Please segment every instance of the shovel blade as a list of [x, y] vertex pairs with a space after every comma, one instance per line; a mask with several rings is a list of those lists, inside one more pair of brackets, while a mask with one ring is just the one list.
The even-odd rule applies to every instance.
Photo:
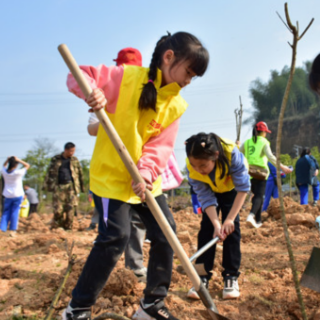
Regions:
[[314, 247], [311, 255], [306, 268], [301, 278], [300, 283], [303, 286], [310, 289], [320, 293], [320, 248]]
[[207, 308], [207, 310], [212, 320], [229, 320], [229, 319], [219, 314], [218, 310], [211, 297], [207, 289], [201, 281], [199, 290], [197, 290], [197, 292], [200, 298], [204, 304]]
[[208, 308], [207, 310], [211, 318], [211, 319], [216, 320], [229, 320], [229, 319], [221, 315], [213, 310], [214, 309]]

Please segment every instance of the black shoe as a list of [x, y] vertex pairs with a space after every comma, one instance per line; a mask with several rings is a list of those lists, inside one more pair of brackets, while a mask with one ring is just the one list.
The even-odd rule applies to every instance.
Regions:
[[179, 319], [173, 316], [168, 310], [165, 306], [163, 300], [156, 300], [153, 304], [149, 306], [145, 306], [142, 300], [140, 303], [140, 307], [139, 308], [133, 316], [132, 319], [135, 320], [155, 320], [153, 319], [160, 320], [179, 320]]
[[85, 230], [88, 231], [95, 230], [96, 226], [96, 224], [95, 223], [91, 223], [90, 226]]
[[91, 320], [91, 308], [72, 308], [69, 303], [67, 308], [63, 311], [62, 316], [62, 320]]

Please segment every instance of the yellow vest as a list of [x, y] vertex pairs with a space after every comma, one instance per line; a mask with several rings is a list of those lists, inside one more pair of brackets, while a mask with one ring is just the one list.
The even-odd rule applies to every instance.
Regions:
[[26, 197], [22, 202], [20, 206], [20, 210], [19, 215], [21, 217], [26, 217], [24, 218], [28, 217], [29, 209], [30, 205], [28, 200]]
[[[230, 174], [226, 175], [221, 180], [220, 178], [222, 171], [222, 167], [215, 165], [215, 186], [209, 176], [210, 175], [204, 175], [194, 170], [190, 163], [188, 157], [186, 160], [187, 166], [189, 173], [189, 178], [200, 181], [208, 184], [214, 192], [219, 193], [224, 193], [230, 191], [235, 187], [233, 183], [232, 178]], [[231, 166], [231, 158], [232, 152], [235, 146], [235, 143], [228, 139], [221, 139], [227, 143], [226, 145], [221, 141], [225, 154]]]
[[[114, 114], [108, 113], [107, 114], [132, 158], [135, 164], [137, 164], [142, 155], [142, 148], [151, 138], [158, 135], [185, 112], [187, 105], [184, 99], [180, 96], [179, 92], [181, 88], [177, 83], [172, 83], [160, 88], [162, 75], [160, 70], [158, 70], [155, 86], [157, 90], [157, 95], [156, 112], [150, 109], [141, 111], [138, 106], [143, 84], [148, 82], [148, 73], [149, 69], [129, 65], [124, 67], [124, 73], [120, 88], [116, 110]], [[115, 199], [134, 204], [141, 203], [140, 198], [135, 195], [132, 189], [131, 183], [132, 179], [112, 143], [103, 129], [99, 128], [94, 150], [90, 166], [90, 190], [98, 196], [111, 199]], [[152, 193], [155, 197], [162, 193], [161, 186], [161, 176], [153, 183], [153, 189]]]

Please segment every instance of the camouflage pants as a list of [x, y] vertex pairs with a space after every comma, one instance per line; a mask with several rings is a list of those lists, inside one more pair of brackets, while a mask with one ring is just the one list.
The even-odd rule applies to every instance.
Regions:
[[53, 194], [53, 206], [54, 216], [53, 227], [61, 227], [65, 229], [72, 229], [73, 220], [75, 207], [78, 205], [78, 199], [76, 194], [74, 190], [73, 183], [72, 182], [62, 185], [58, 185], [56, 189]]

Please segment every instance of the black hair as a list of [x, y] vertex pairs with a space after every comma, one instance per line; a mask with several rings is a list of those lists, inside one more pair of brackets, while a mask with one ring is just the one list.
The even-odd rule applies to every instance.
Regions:
[[300, 155], [300, 158], [304, 157], [306, 155], [310, 155], [311, 153], [311, 152], [310, 148], [306, 147], [302, 150], [302, 151]]
[[257, 141], [257, 138], [261, 132], [264, 132], [262, 131], [258, 131], [256, 127], [256, 124], [253, 128], [252, 133], [252, 138], [254, 143], [258, 142]]
[[198, 76], [202, 76], [206, 71], [209, 61], [209, 54], [207, 50], [197, 38], [191, 34], [186, 32], [178, 32], [172, 35], [168, 31], [168, 35], [163, 36], [157, 43], [151, 59], [150, 68], [148, 75], [149, 80], [153, 80], [145, 83], [139, 100], [139, 107], [141, 110], [150, 108], [156, 112], [157, 90], [152, 82], [156, 80], [157, 74], [157, 68], [161, 68], [163, 54], [168, 50], [172, 50], [174, 53], [175, 61], [171, 67], [182, 61], [189, 61], [190, 63], [189, 68]]
[[320, 54], [318, 54], [316, 58], [314, 60], [312, 64], [311, 69], [309, 76], [309, 84], [312, 90], [320, 94], [319, 90], [320, 88]]
[[66, 150], [67, 149], [68, 150], [75, 147], [75, 144], [71, 142], [69, 142], [65, 144], [64, 149]]
[[[188, 158], [192, 157], [196, 159], [202, 159], [215, 161], [217, 165], [221, 168], [222, 172], [220, 176], [220, 179], [224, 178], [224, 176], [229, 174], [230, 165], [228, 159], [225, 154], [222, 143], [226, 145], [228, 144], [222, 140], [219, 136], [213, 133], [207, 134], [202, 132], [192, 136], [186, 140], [186, 153]], [[217, 157], [217, 151], [220, 152]]]
[[17, 162], [14, 156], [13, 156], [9, 158], [8, 163], [8, 169], [9, 171], [16, 167], [18, 164], [18, 160]]

